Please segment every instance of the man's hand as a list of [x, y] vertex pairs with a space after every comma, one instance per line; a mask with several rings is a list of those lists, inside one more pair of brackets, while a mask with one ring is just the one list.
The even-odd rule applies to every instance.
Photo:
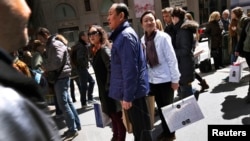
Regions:
[[126, 110], [130, 109], [132, 106], [132, 102], [127, 102], [123, 100], [124, 101], [121, 101], [122, 108]]

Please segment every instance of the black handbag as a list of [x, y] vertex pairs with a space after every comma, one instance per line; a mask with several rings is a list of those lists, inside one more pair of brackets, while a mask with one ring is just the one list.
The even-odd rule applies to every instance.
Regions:
[[199, 67], [200, 72], [204, 73], [208, 73], [208, 72], [212, 71], [212, 67], [211, 60], [212, 59], [208, 58], [200, 62]]

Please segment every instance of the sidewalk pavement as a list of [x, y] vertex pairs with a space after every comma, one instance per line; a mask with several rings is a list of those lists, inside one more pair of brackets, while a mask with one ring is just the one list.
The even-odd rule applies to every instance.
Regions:
[[[242, 73], [242, 78], [240, 83], [232, 83], [223, 81], [223, 79], [227, 77], [229, 73], [229, 65], [226, 68], [215, 71], [208, 73], [203, 73], [201, 74], [206, 80], [210, 87], [208, 90], [200, 94], [198, 103], [205, 117], [205, 118], [197, 122], [176, 131], [176, 141], [207, 141], [207, 129], [208, 125], [213, 124], [238, 124], [236, 125], [250, 124], [250, 104], [245, 104], [245, 99], [248, 89], [249, 73], [248, 69], [245, 68]], [[76, 84], [76, 96], [77, 102], [74, 104], [78, 112], [81, 121], [82, 129], [79, 133], [79, 135], [72, 140], [75, 141], [110, 141], [112, 137], [112, 132], [110, 125], [104, 128], [100, 128], [96, 127], [95, 122], [95, 117], [93, 109], [85, 110], [81, 109], [80, 98], [79, 91], [78, 93]], [[161, 133], [161, 122], [156, 115], [155, 120], [153, 135], [155, 141], [157, 135]], [[61, 134], [67, 130], [63, 119], [55, 119]], [[98, 100], [98, 92], [97, 85], [95, 85], [94, 92], [94, 98]], [[127, 133], [126, 141], [134, 141], [133, 135]], [[199, 83], [196, 79], [193, 83], [193, 88], [200, 89]], [[53, 106], [49, 106], [52, 110], [52, 114], [54, 117]], [[89, 69], [93, 76], [95, 78], [94, 74], [92, 69]], [[199, 72], [198, 68], [196, 71]]]

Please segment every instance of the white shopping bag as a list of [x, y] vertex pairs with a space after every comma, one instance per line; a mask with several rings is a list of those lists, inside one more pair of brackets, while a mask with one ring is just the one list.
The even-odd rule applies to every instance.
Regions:
[[111, 121], [110, 117], [103, 112], [102, 111], [101, 104], [99, 103], [94, 103], [94, 109], [96, 122], [96, 126], [99, 127], [103, 128], [109, 124], [111, 123]]
[[234, 82], [239, 83], [242, 75], [241, 72], [242, 74], [241, 63], [237, 63], [230, 66], [229, 82]]
[[204, 116], [194, 96], [193, 95], [183, 99], [161, 108], [165, 120], [171, 132], [173, 132], [179, 129], [187, 126], [204, 118]]

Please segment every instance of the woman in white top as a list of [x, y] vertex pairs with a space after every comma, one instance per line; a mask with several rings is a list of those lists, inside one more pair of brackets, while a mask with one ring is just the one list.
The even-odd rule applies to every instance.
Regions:
[[177, 90], [179, 86], [178, 81], [179, 83], [180, 74], [178, 68], [178, 64], [174, 50], [172, 45], [170, 36], [166, 32], [160, 31], [156, 28], [156, 20], [155, 15], [153, 11], [146, 11], [141, 17], [140, 21], [145, 32], [145, 33], [141, 39], [145, 52], [148, 66], [149, 79], [150, 87], [150, 94], [155, 96], [156, 103], [159, 110], [159, 113], [162, 123], [163, 132], [158, 136], [158, 140], [166, 139], [171, 140], [175, 139], [175, 132], [171, 133], [166, 123], [162, 114], [161, 108], [172, 103], [174, 96], [174, 90]]

